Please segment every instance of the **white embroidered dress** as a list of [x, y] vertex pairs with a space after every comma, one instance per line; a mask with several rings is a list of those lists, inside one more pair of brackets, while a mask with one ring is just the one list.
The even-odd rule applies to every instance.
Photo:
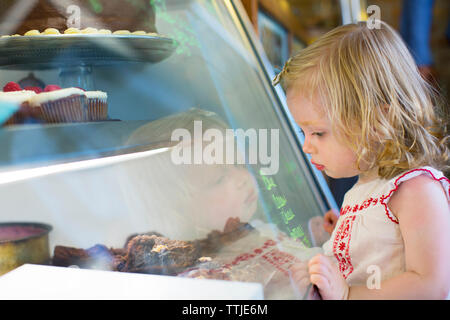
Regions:
[[440, 182], [445, 192], [448, 201], [450, 201], [450, 181], [439, 171], [430, 167], [421, 167], [403, 173], [391, 179], [377, 179], [361, 184], [355, 184], [345, 195], [338, 221], [330, 239], [323, 246], [324, 254], [335, 260], [348, 285], [366, 285], [368, 279], [376, 269], [381, 271], [381, 281], [385, 280], [405, 271], [405, 264], [404, 245], [398, 222], [387, 205], [390, 198], [402, 182], [424, 174]]

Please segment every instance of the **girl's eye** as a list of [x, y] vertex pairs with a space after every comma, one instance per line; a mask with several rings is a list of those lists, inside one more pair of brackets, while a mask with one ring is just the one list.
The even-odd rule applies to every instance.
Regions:
[[320, 137], [322, 137], [324, 134], [324, 132], [315, 132], [312, 134]]

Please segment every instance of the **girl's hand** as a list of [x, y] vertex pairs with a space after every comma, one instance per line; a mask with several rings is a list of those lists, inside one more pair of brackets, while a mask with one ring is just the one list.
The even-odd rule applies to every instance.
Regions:
[[309, 278], [310, 278], [308, 271], [308, 264], [304, 262], [300, 262], [292, 265], [289, 269], [290, 274], [292, 283], [296, 292], [297, 297], [300, 299], [306, 294], [308, 287], [311, 283]]
[[331, 209], [325, 213], [323, 220], [323, 226], [325, 230], [326, 231], [330, 234], [332, 233], [335, 227], [339, 217], [339, 211], [338, 213], [335, 209]]
[[321, 297], [325, 300], [346, 300], [348, 297], [349, 287], [336, 265], [327, 257], [321, 254], [318, 254], [309, 260], [308, 265], [308, 269], [310, 277], [310, 281], [318, 287]]

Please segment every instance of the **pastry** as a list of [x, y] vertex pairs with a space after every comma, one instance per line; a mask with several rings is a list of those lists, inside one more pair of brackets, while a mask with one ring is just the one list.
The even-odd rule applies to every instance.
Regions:
[[127, 251], [126, 262], [119, 271], [126, 272], [148, 273], [159, 274], [174, 275], [195, 264], [200, 256], [199, 252], [192, 242], [187, 241], [171, 240], [164, 237], [141, 235], [135, 237], [128, 242]]
[[28, 101], [30, 98], [36, 95], [35, 91], [21, 90], [20, 91], [0, 92], [0, 103], [7, 103], [10, 105], [14, 105], [18, 107], [15, 110], [7, 120], [2, 125], [8, 125], [19, 124], [24, 122], [26, 118], [30, 117], [32, 114]]
[[52, 265], [66, 267], [73, 266], [77, 266], [81, 268], [92, 269], [112, 270], [116, 270], [116, 265], [120, 264], [122, 257], [126, 254], [126, 250], [110, 249], [103, 245], [98, 244], [86, 250], [71, 247], [59, 246], [55, 246], [52, 261]]
[[25, 36], [33, 36], [40, 35], [40, 32], [37, 30], [31, 30], [27, 31], [24, 35]]
[[89, 121], [95, 121], [106, 120], [108, 115], [107, 93], [100, 91], [87, 91], [84, 93], [86, 97], [87, 111], [87, 116]]
[[72, 28], [69, 28], [63, 31], [64, 34], [81, 34], [81, 31], [79, 29], [71, 27]]
[[185, 276], [221, 279], [226, 280], [230, 279], [225, 268], [219, 272], [219, 266], [214, 259], [224, 247], [244, 237], [254, 230], [249, 224], [241, 223], [238, 218], [228, 220], [223, 232], [219, 231], [212, 232], [204, 239], [192, 241], [171, 240], [156, 232], [151, 232], [131, 235], [126, 239], [124, 248], [109, 248], [99, 244], [86, 250], [82, 249], [60, 246], [55, 246], [53, 261], [53, 265], [66, 266], [76, 265], [82, 268], [92, 268], [100, 265], [102, 269], [123, 272], [175, 275], [181, 274]]
[[46, 28], [42, 34], [45, 35], [60, 35], [60, 33], [58, 29], [54, 28], [47, 28], [47, 30]]
[[116, 35], [129, 35], [132, 33], [128, 30], [116, 30], [118, 31], [114, 31], [113, 34]]
[[76, 88], [68, 88], [62, 89], [58, 86], [52, 85], [45, 88], [44, 92], [38, 94], [32, 97], [29, 101], [30, 107], [41, 109], [42, 115], [46, 122], [52, 123], [69, 122], [80, 122], [85, 120], [84, 111], [84, 106], [86, 102], [86, 98], [83, 90]]

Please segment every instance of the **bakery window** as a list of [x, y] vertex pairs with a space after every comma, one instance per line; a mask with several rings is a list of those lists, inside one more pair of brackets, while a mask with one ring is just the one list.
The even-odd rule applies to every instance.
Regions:
[[[54, 277], [61, 271], [76, 277], [86, 275], [75, 270], [99, 270], [122, 276], [137, 274], [167, 276], [173, 281], [199, 278], [224, 280], [236, 286], [243, 282], [256, 284], [263, 298], [304, 298], [308, 293], [298, 294], [290, 284], [288, 268], [295, 261], [309, 259], [329, 237], [321, 228], [322, 214], [334, 204], [326, 185], [318, 180], [300, 147], [300, 137], [286, 107], [284, 93], [270, 83], [274, 75], [242, 6], [239, 1], [175, 0], [133, 0], [5, 1], [0, 4], [0, 121], [0, 200], [3, 206], [0, 221], [0, 272], [2, 285], [12, 284], [16, 289], [31, 282], [10, 279], [38, 271], [53, 279], [52, 285], [59, 286]], [[21, 255], [22, 260], [7, 256], [1, 249], [3, 244], [29, 237], [30, 223], [36, 223], [47, 239], [42, 260]], [[245, 291], [232, 290], [229, 297], [233, 298]], [[95, 293], [93, 278], [87, 283]]]

